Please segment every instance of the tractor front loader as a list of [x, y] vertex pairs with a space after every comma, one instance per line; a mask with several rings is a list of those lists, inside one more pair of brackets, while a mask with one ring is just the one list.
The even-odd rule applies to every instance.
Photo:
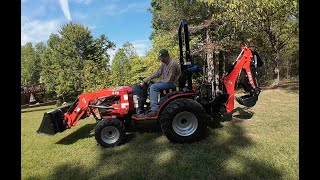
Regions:
[[[123, 143], [128, 130], [134, 128], [139, 128], [143, 122], [155, 122], [170, 141], [177, 143], [189, 143], [201, 140], [204, 136], [209, 121], [216, 121], [225, 114], [231, 112], [234, 107], [234, 98], [243, 106], [251, 107], [255, 105], [261, 90], [256, 84], [255, 77], [257, 67], [262, 66], [262, 62], [256, 51], [251, 51], [249, 47], [243, 46], [239, 55], [232, 65], [229, 71], [222, 79], [223, 86], [221, 91], [216, 91], [212, 83], [192, 84], [192, 74], [200, 71], [202, 69], [195, 65], [190, 55], [189, 43], [188, 24], [187, 20], [180, 20], [178, 31], [179, 39], [180, 65], [182, 74], [179, 81], [179, 87], [176, 89], [166, 89], [167, 94], [161, 94], [159, 103], [160, 107], [156, 116], [152, 117], [142, 116], [138, 115], [149, 109], [149, 105], [145, 102], [147, 98], [147, 88], [146, 84], [141, 85], [106, 88], [93, 92], [79, 95], [71, 105], [44, 113], [43, 120], [37, 132], [42, 134], [53, 135], [75, 126], [79, 120], [93, 115], [97, 122], [95, 129], [95, 139], [102, 147], [111, 147], [119, 145]], [[246, 75], [242, 81], [247, 94], [241, 97], [235, 97], [235, 85], [241, 71], [245, 71]]]

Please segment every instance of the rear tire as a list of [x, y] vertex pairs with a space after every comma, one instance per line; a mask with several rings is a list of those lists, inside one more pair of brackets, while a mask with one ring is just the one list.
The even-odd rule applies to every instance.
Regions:
[[166, 106], [161, 115], [160, 121], [161, 127], [163, 132], [170, 141], [176, 143], [190, 143], [201, 140], [204, 137], [207, 126], [206, 119], [206, 112], [202, 106], [202, 105], [195, 101], [191, 99], [184, 98], [180, 98], [171, 102]]
[[99, 122], [95, 128], [95, 138], [98, 143], [103, 147], [107, 148], [117, 146], [123, 143], [124, 141], [125, 132], [125, 128], [122, 122], [118, 119], [114, 118], [109, 118], [111, 119], [104, 119]]

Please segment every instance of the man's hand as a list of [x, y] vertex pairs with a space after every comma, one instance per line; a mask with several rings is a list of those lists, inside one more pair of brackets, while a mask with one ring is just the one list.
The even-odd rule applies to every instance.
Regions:
[[144, 77], [143, 82], [148, 83], [149, 83], [151, 79], [148, 77], [146, 78], [145, 79]]

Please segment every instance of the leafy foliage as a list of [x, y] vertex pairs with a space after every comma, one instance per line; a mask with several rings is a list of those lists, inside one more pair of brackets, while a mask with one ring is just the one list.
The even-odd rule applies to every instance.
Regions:
[[121, 86], [128, 85], [131, 83], [130, 78], [131, 80], [131, 75], [130, 70], [131, 72], [131, 66], [130, 66], [132, 59], [137, 57], [137, 53], [136, 53], [134, 48], [132, 44], [128, 42], [124, 44], [123, 47], [118, 49], [112, 62], [112, 85], [115, 86]]
[[46, 44], [38, 43], [34, 48], [30, 42], [21, 47], [21, 84], [44, 82], [46, 86], [46, 91], [52, 96], [58, 96], [73, 98], [79, 94], [111, 86], [131, 85], [139, 81], [139, 79], [150, 75], [159, 68], [160, 63], [157, 59], [157, 55], [160, 49], [164, 48], [168, 50], [172, 59], [179, 61], [178, 32], [178, 27], [180, 19], [187, 19], [189, 23], [189, 30], [191, 54], [195, 63], [202, 66], [208, 63], [207, 59], [210, 54], [214, 61], [219, 60], [222, 51], [224, 57], [222, 61], [226, 65], [233, 61], [240, 51], [239, 44], [245, 44], [258, 52], [265, 63], [258, 75], [260, 83], [264, 83], [276, 78], [274, 71], [282, 78], [289, 78], [293, 76], [299, 76], [299, 4], [297, 0], [232, 0], [228, 1], [220, 0], [151, 0], [149, 11], [152, 15], [151, 25], [154, 30], [151, 35], [152, 45], [145, 56], [139, 58], [132, 44], [128, 42], [118, 49], [112, 62], [106, 50], [115, 48], [115, 44], [103, 34], [98, 38], [93, 38], [90, 29], [80, 24], [71, 22], [64, 25], [57, 34], [51, 34]]
[[71, 22], [63, 26], [59, 32], [59, 34], [52, 34], [47, 42], [48, 46], [43, 55], [43, 67], [42, 76], [48, 90], [55, 92], [57, 96], [65, 97], [67, 99], [72, 99], [76, 96], [84, 92], [93, 91], [111, 84], [108, 77], [110, 76], [109, 57], [107, 50], [116, 46], [104, 35], [102, 35], [96, 39], [92, 37], [91, 32], [88, 27], [84, 27], [83, 25], [74, 23]]
[[40, 59], [35, 49], [32, 45], [31, 43], [26, 43], [25, 45], [21, 47], [21, 84], [31, 84], [38, 83], [40, 78], [41, 67], [40, 63]]

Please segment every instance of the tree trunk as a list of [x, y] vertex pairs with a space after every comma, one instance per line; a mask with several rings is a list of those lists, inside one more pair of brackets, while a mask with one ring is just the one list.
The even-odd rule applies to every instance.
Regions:
[[274, 72], [276, 76], [276, 80], [275, 78], [274, 81], [273, 85], [275, 86], [279, 85], [280, 80], [279, 73], [280, 71], [278, 67], [276, 67], [274, 71]]
[[226, 63], [225, 62], [225, 56], [224, 51], [220, 51], [219, 56], [219, 64], [218, 68], [219, 66], [218, 70], [219, 68], [218, 75], [218, 83], [217, 81], [218, 86], [218, 90], [222, 89], [222, 82], [219, 80], [223, 77], [224, 73], [224, 68]]
[[287, 69], [286, 74], [286, 78], [289, 79], [290, 77], [290, 72], [291, 64], [289, 58], [287, 61], [287, 66], [286, 71]]
[[207, 72], [208, 78], [208, 82], [212, 82], [214, 79], [214, 65], [213, 52], [207, 52], [207, 65], [208, 67]]
[[219, 81], [219, 75], [220, 69], [219, 71], [220, 63], [220, 51], [215, 51], [214, 56], [215, 57], [214, 60], [214, 67], [218, 67], [219, 68], [215, 68], [214, 71], [214, 80], [215, 84], [214, 84], [216, 87], [213, 88], [217, 88], [219, 89], [216, 85], [218, 85]]
[[[274, 81], [272, 85], [274, 86], [278, 86], [280, 81], [280, 76], [279, 61], [280, 57], [278, 56], [280, 55], [278, 50], [277, 52], [276, 50], [275, 64], [274, 62], [275, 66], [274, 71], [275, 77]], [[275, 49], [277, 49], [276, 47]]]
[[[207, 68], [208, 81], [209, 83], [213, 82], [214, 78], [214, 64], [213, 53], [213, 49], [206, 48], [207, 58], [207, 62], [208, 70]], [[206, 45], [207, 45], [211, 44], [210, 31], [210, 29], [207, 29], [206, 32]]]

